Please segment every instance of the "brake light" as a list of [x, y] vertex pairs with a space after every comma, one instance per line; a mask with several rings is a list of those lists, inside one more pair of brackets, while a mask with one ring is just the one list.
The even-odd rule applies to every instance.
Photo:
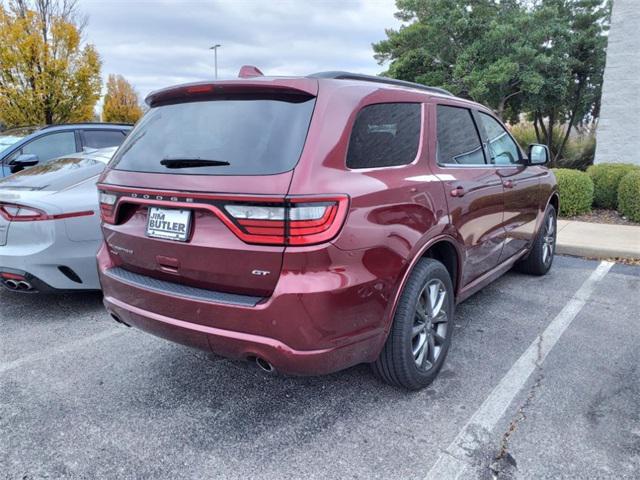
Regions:
[[77, 217], [93, 215], [94, 211], [82, 211], [51, 215], [39, 209], [16, 204], [1, 203], [0, 206], [0, 215], [7, 220], [13, 222], [22, 222], [35, 221], [54, 220]]
[[0, 204], [0, 213], [7, 221], [33, 221], [46, 219], [46, 213], [40, 210], [13, 204]]
[[349, 198], [345, 195], [322, 195], [282, 197], [246, 196], [227, 194], [212, 194], [140, 190], [127, 187], [105, 186], [100, 186], [100, 211], [104, 223], [114, 225], [123, 219], [119, 213], [124, 205], [157, 206], [163, 208], [184, 208], [207, 211], [216, 216], [239, 238], [247, 243], [268, 245], [293, 246], [312, 245], [329, 241], [337, 235], [343, 224], [347, 214]]
[[210, 84], [206, 84], [204, 85], [197, 85], [191, 86], [186, 88], [186, 92], [189, 93], [208, 93], [213, 91], [214, 87], [215, 86]]
[[233, 218], [241, 220], [271, 220], [278, 221], [276, 220], [284, 221], [285, 215], [285, 207], [274, 207], [254, 205], [226, 205], [225, 209]]
[[115, 223], [115, 217], [114, 219], [115, 209], [115, 205], [117, 200], [117, 196], [113, 194], [101, 191], [99, 194], [99, 200], [101, 217], [104, 222], [112, 224]]
[[287, 245], [310, 245], [324, 242], [329, 240], [335, 236], [341, 227], [346, 215], [347, 205], [347, 196], [338, 197], [324, 198], [317, 200], [313, 198], [296, 198], [281, 205], [262, 205], [254, 203], [240, 203], [226, 204], [223, 209], [239, 230], [238, 235], [241, 239], [249, 243]]

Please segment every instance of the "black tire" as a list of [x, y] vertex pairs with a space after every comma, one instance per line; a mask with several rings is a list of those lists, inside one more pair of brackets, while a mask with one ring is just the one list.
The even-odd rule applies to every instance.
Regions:
[[548, 205], [545, 214], [542, 224], [533, 243], [531, 251], [528, 256], [517, 264], [517, 267], [521, 272], [533, 275], [545, 275], [552, 266], [555, 253], [557, 229], [557, 220], [556, 211], [553, 205]]
[[[451, 277], [443, 264], [433, 259], [426, 258], [419, 261], [414, 268], [402, 292], [390, 332], [380, 356], [372, 365], [374, 373], [386, 383], [411, 390], [418, 390], [427, 386], [434, 380], [442, 367], [449, 349], [453, 332], [454, 295]], [[441, 304], [438, 315], [429, 315], [437, 309], [426, 306], [426, 301], [433, 305], [432, 298], [437, 298], [436, 305]], [[422, 332], [415, 333], [422, 320], [424, 327]], [[440, 295], [444, 291], [445, 295], [440, 303]], [[437, 294], [432, 295], [437, 286]], [[420, 345], [427, 350], [422, 352]], [[424, 344], [419, 342], [425, 337]], [[420, 361], [420, 351], [423, 355]], [[428, 331], [432, 332], [430, 338]], [[422, 366], [417, 365], [418, 360]]]

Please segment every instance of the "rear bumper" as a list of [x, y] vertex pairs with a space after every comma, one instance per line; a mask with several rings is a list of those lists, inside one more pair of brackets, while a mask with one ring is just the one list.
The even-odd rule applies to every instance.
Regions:
[[370, 350], [373, 338], [369, 338], [340, 347], [311, 350], [297, 350], [273, 338], [200, 325], [175, 319], [146, 311], [119, 301], [112, 297], [104, 297], [104, 303], [108, 311], [120, 321], [154, 335], [174, 342], [212, 352], [230, 359], [247, 360], [258, 357], [265, 359], [281, 372], [294, 375], [321, 375], [331, 373], [365, 361], [374, 361], [364, 353]]
[[[328, 246], [285, 257], [282, 274], [272, 295], [252, 305], [242, 302], [223, 302], [177, 294], [171, 291], [151, 288], [108, 273], [114, 266], [105, 248], [97, 256], [106, 309], [122, 322], [163, 338], [234, 359], [264, 358], [282, 373], [298, 375], [316, 375], [334, 372], [361, 363], [372, 362], [377, 358], [386, 337], [385, 321], [389, 297], [385, 289], [385, 282], [363, 267], [361, 255]], [[332, 261], [332, 269], [321, 263]]]
[[[99, 241], [88, 241], [78, 242], [68, 240], [64, 223], [59, 221], [30, 222], [11, 223], [6, 244], [0, 247], [0, 272], [20, 272], [32, 279], [35, 290], [43, 292], [77, 290], [100, 290], [95, 259], [95, 254], [99, 246]], [[82, 282], [74, 281], [58, 267], [65, 267], [73, 272]]]
[[37, 293], [63, 293], [71, 290], [57, 289], [52, 287], [31, 273], [20, 270], [7, 267], [0, 267], [0, 285], [11, 292], [28, 294]]

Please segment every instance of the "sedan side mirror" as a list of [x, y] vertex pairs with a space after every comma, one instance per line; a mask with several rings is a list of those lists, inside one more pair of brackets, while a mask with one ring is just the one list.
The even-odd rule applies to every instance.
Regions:
[[547, 164], [550, 160], [550, 154], [549, 150], [547, 146], [542, 144], [531, 144], [528, 148], [528, 161], [529, 165], [543, 165]]
[[10, 162], [11, 173], [15, 173], [22, 170], [26, 167], [37, 165], [39, 162], [39, 157], [35, 154], [21, 154]]

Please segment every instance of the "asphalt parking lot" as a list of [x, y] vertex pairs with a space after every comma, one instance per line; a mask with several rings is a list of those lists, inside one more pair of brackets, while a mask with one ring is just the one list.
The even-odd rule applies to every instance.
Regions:
[[613, 265], [559, 256], [550, 274], [541, 278], [510, 273], [458, 307], [453, 349], [439, 378], [425, 391], [409, 393], [380, 384], [365, 365], [322, 378], [288, 378], [268, 376], [248, 364], [231, 362], [161, 340], [114, 323], [103, 311], [99, 294], [30, 297], [0, 292], [0, 475], [10, 479], [63, 478], [150, 478], [157, 479], [202, 478], [310, 479], [321, 478], [639, 478], [640, 464], [640, 267]]

